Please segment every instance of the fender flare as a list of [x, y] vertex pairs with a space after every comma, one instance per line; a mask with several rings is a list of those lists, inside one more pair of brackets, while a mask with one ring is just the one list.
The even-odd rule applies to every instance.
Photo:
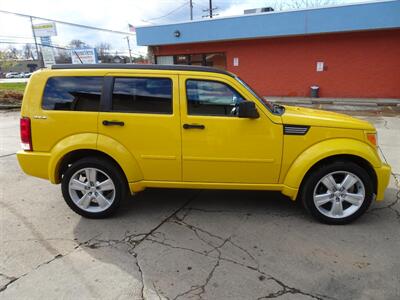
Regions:
[[128, 182], [129, 183], [138, 181], [143, 180], [143, 173], [134, 155], [124, 146], [116, 140], [110, 137], [105, 135], [99, 134], [97, 141], [97, 150], [105, 153], [112, 157], [120, 166], [123, 171], [124, 172]]
[[283, 182], [282, 194], [289, 196], [293, 200], [295, 200], [299, 189], [304, 177], [311, 168], [317, 163], [322, 160], [333, 156], [342, 155], [349, 155], [356, 156], [368, 162], [373, 168], [377, 168], [381, 167], [382, 163], [377, 153], [373, 147], [366, 143], [358, 140], [345, 138], [336, 138], [323, 141], [313, 145], [301, 153], [292, 164], [285, 175]]
[[111, 157], [116, 161], [123, 171], [126, 177], [128, 182], [137, 181], [143, 179], [142, 173], [136, 160], [132, 155], [125, 147], [115, 140], [107, 136], [99, 135], [96, 133], [83, 133], [66, 137], [57, 143], [52, 149], [50, 153], [50, 158], [48, 168], [49, 180], [53, 183], [59, 183], [58, 174], [60, 165], [63, 159], [67, 154], [77, 150], [93, 150], [101, 152]]

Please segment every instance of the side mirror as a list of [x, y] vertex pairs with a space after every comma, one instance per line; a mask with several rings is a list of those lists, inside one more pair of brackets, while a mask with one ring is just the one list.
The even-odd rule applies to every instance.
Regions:
[[248, 101], [242, 101], [244, 102], [239, 102], [238, 109], [238, 117], [241, 118], [253, 118], [251, 119], [259, 118], [259, 114], [257, 110], [254, 102]]

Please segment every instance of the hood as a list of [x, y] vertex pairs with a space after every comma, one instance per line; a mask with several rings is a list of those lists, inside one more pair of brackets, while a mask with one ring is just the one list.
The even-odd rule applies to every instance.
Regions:
[[362, 120], [343, 114], [327, 111], [307, 108], [291, 106], [285, 106], [285, 111], [282, 116], [282, 120], [284, 124], [298, 125], [303, 125], [325, 127], [341, 128], [358, 129], [375, 131], [375, 127], [370, 123], [366, 121]]

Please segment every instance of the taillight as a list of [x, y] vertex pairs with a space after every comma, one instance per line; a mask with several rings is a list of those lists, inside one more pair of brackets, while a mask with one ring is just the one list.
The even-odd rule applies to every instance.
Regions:
[[20, 120], [20, 127], [21, 145], [22, 149], [26, 151], [31, 151], [33, 150], [32, 146], [31, 131], [31, 123], [29, 118], [27, 117], [22, 117]]

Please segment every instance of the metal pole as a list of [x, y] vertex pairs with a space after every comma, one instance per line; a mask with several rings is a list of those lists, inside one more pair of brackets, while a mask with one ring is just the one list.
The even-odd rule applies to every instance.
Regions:
[[190, 20], [193, 20], [193, 4], [192, 0], [190, 0]]
[[209, 13], [211, 19], [212, 17], [213, 19], [213, 13], [212, 0], [209, 0], [209, 7], [210, 15]]
[[130, 45], [129, 36], [126, 36], [126, 38], [128, 46], [130, 61], [131, 64], [132, 62], [131, 50]]
[[32, 31], [35, 43], [36, 50], [37, 54], [38, 64], [39, 62], [40, 67], [44, 67], [44, 62], [43, 57], [39, 51], [38, 47], [37, 40], [33, 24], [33, 19], [31, 15], [30, 18], [30, 19]]

